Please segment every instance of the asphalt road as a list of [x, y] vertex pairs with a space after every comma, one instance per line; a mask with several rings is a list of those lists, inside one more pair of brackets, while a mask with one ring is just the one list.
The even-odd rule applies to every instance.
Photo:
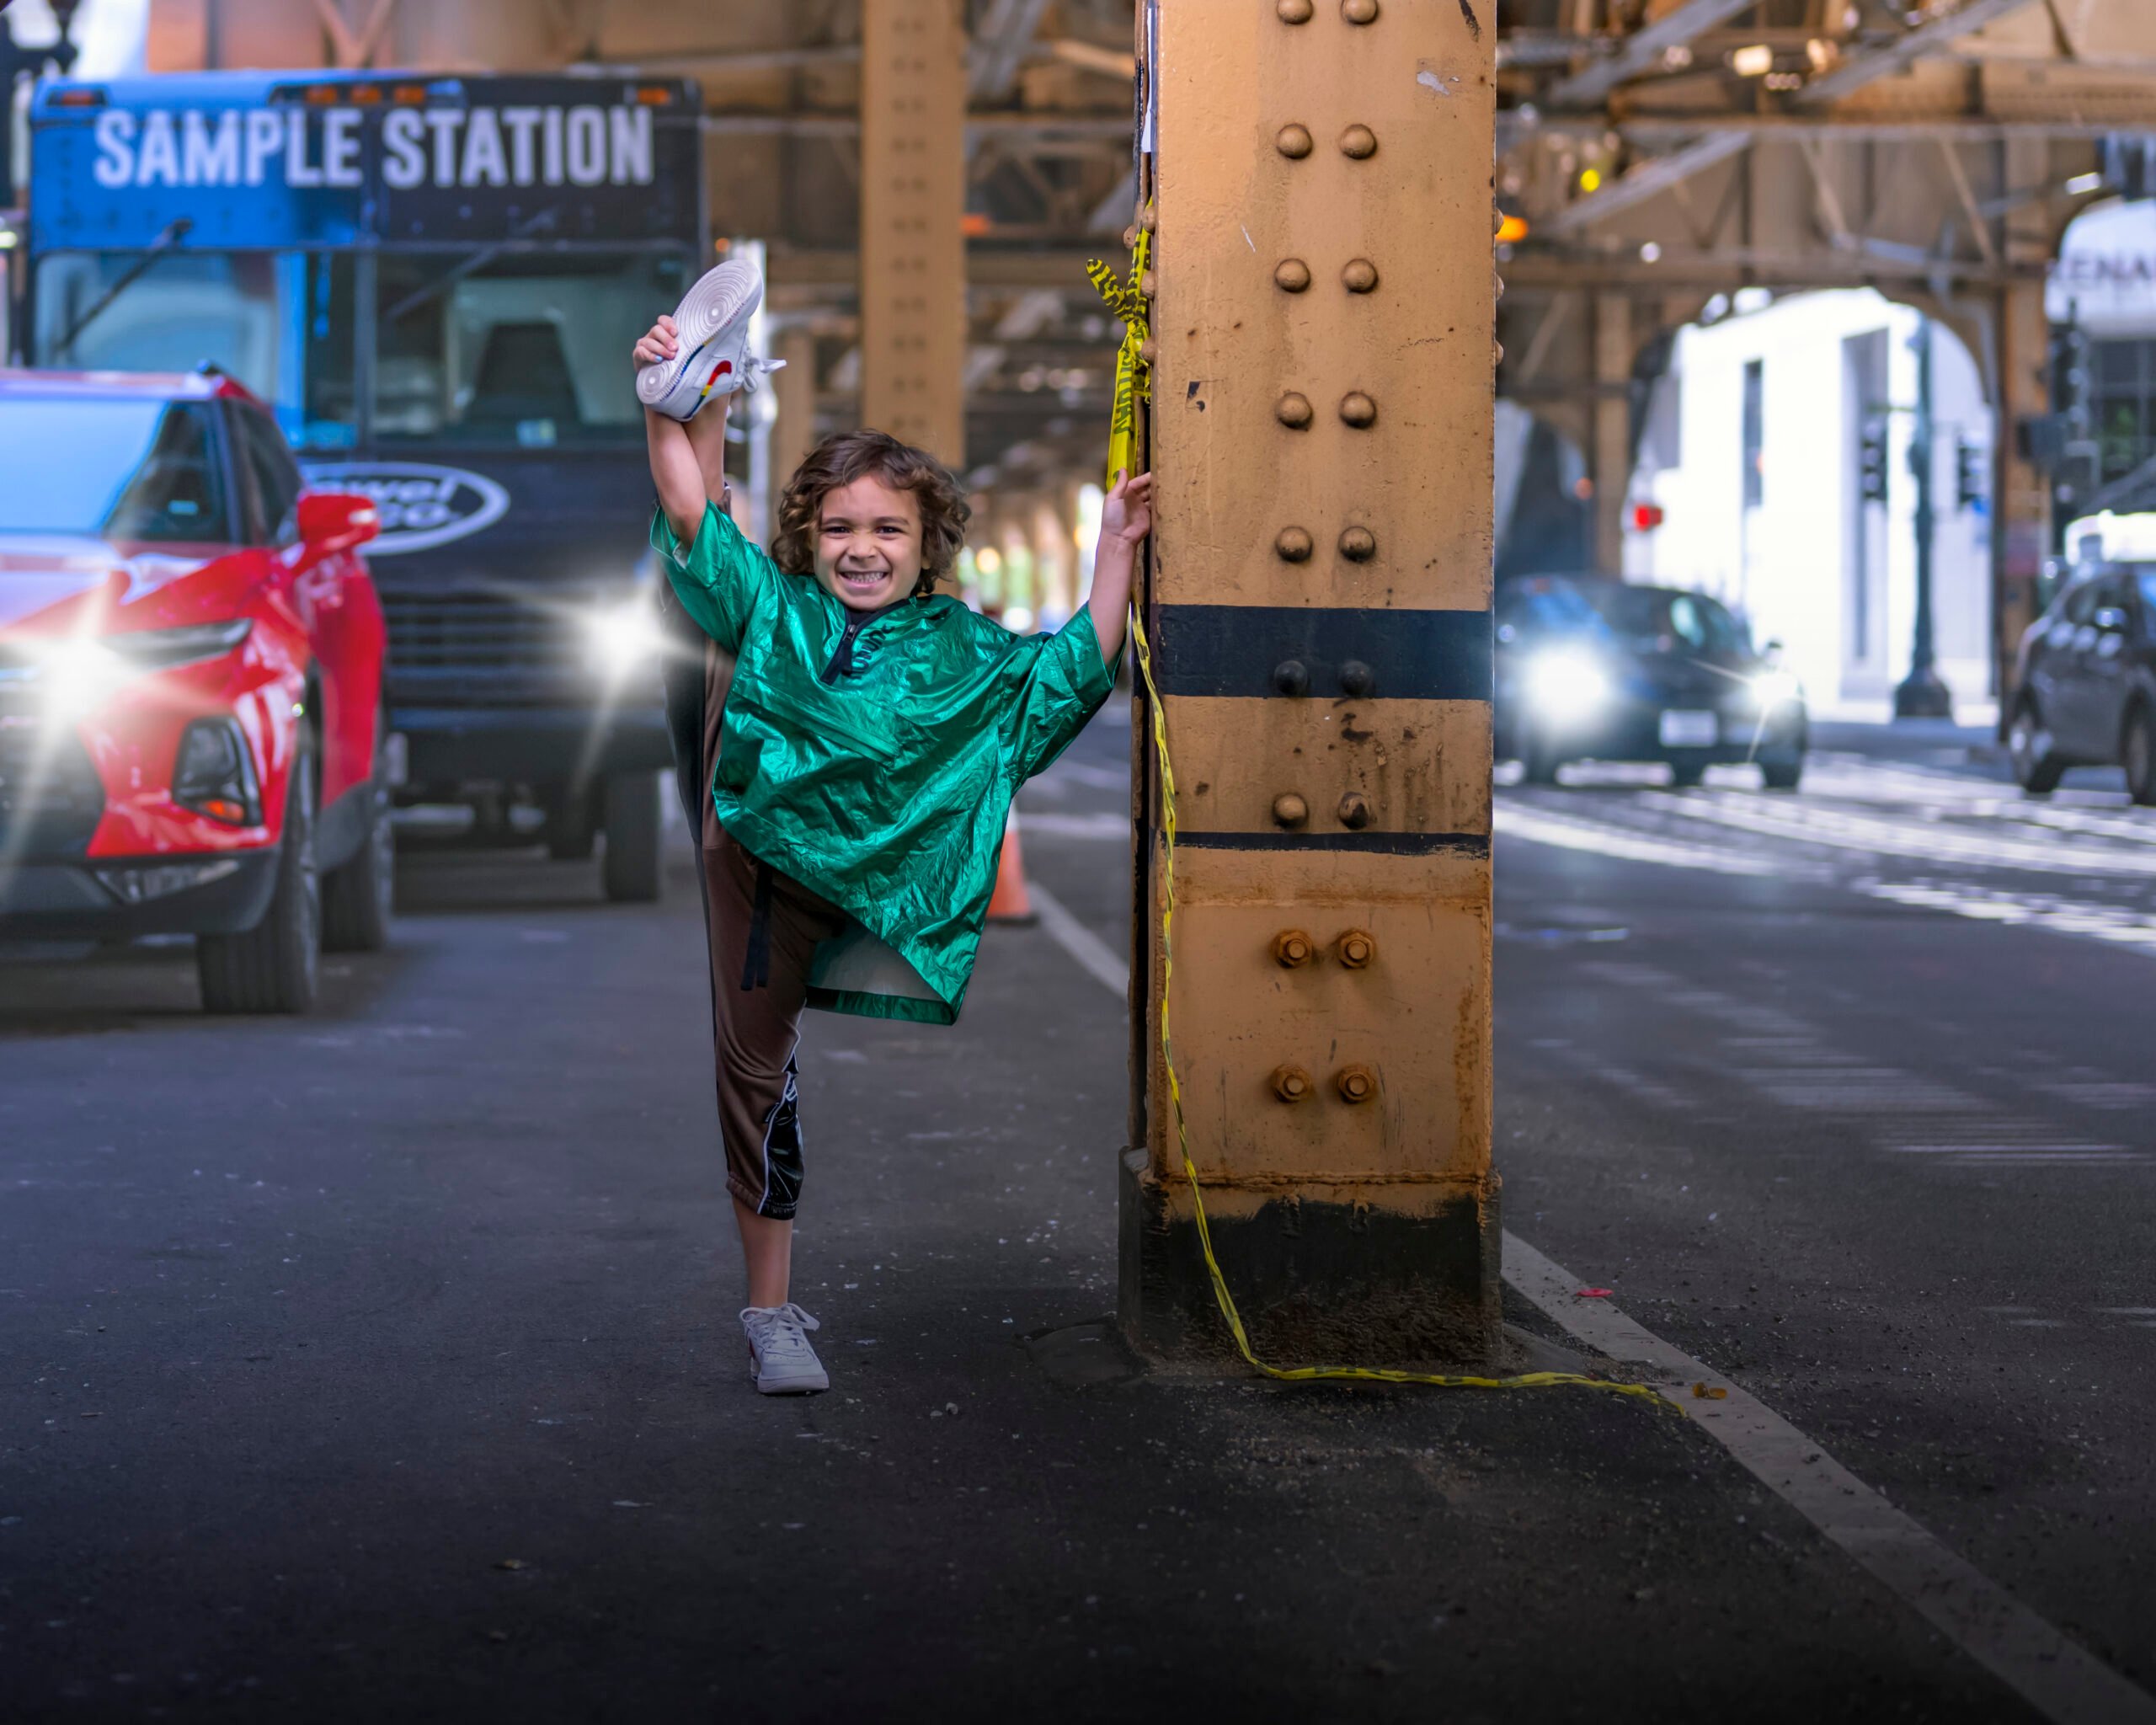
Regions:
[[[712, 1135], [706, 987], [686, 855], [659, 907], [603, 906], [593, 866], [411, 845], [393, 951], [332, 964], [323, 1011], [300, 1023], [202, 1019], [181, 950], [0, 966], [0, 1710], [31, 1719], [1102, 1718], [2028, 1721], [2032, 1712], [1682, 1419], [1590, 1391], [1478, 1396], [1145, 1373], [1108, 1342], [1125, 1038], [1118, 1000], [1042, 928], [992, 931], [964, 1018], [948, 1033], [812, 1015], [803, 1056], [808, 1173], [797, 1278], [835, 1387], [813, 1401], [766, 1401], [742, 1381], [734, 1247]], [[2097, 802], [2059, 809], [2121, 827], [2031, 829], [2080, 873], [1865, 858], [1846, 826], [1819, 842], [1725, 819], [1728, 809], [1907, 815], [1894, 774], [1918, 773], [1945, 829], [2004, 832], [2009, 818], [1964, 809], [1971, 780], [1877, 761], [1831, 770], [1794, 802], [1717, 786], [1670, 806], [1644, 786], [1506, 796], [1499, 853], [1499, 1141], [1510, 1227], [1790, 1418], [1999, 1582], [2146, 1685], [2151, 1670], [2150, 1375], [2156, 1289], [2144, 1242], [2156, 1169], [2141, 1011], [2153, 952], [2109, 932], [2149, 910], [2131, 872], [2086, 872], [2079, 852], [2135, 856], [2139, 819]], [[1028, 869], [1102, 940], [1123, 945], [1123, 728], [1109, 715], [1027, 798]], [[2082, 923], [1967, 914], [1977, 891], [2081, 905]], [[1957, 891], [1953, 902], [1872, 893], [1865, 883]]]
[[2080, 775], [2054, 799], [2032, 802], [1943, 748], [1932, 765], [1842, 754], [1817, 758], [1800, 795], [1764, 796], [1735, 770], [1685, 793], [1648, 784], [1652, 774], [1586, 770], [1568, 789], [1501, 792], [1497, 864], [1497, 1142], [1511, 1228], [1615, 1295], [1649, 1328], [1741, 1381], [2015, 1595], [2145, 1686], [2156, 1680], [2156, 813], [2129, 808], [2114, 775]]

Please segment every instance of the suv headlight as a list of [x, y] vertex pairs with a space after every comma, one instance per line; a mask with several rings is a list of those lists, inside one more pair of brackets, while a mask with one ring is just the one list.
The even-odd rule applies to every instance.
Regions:
[[1748, 679], [1748, 686], [1753, 706], [1760, 713], [1771, 713], [1802, 698], [1802, 685], [1795, 673], [1784, 670], [1769, 670], [1757, 674]]
[[1536, 654], [1525, 665], [1524, 678], [1524, 692], [1537, 716], [1560, 724], [1578, 722], [1592, 717], [1609, 702], [1615, 691], [1609, 672], [1594, 653], [1578, 648], [1552, 648]]
[[252, 631], [252, 619], [240, 618], [212, 624], [135, 632], [96, 638], [76, 637], [30, 644], [29, 652], [37, 670], [37, 683], [48, 716], [59, 720], [77, 720], [94, 711], [125, 684], [143, 674], [221, 656], [237, 648]]

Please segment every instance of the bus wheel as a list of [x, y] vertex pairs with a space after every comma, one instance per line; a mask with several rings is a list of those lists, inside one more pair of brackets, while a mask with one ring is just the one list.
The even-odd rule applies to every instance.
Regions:
[[606, 779], [603, 795], [604, 852], [601, 878], [606, 899], [615, 902], [650, 902], [659, 899], [661, 882], [659, 777], [653, 772], [615, 775]]

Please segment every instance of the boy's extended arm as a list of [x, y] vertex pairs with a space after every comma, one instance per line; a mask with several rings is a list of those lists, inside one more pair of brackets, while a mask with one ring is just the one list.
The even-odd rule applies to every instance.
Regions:
[[684, 547], [693, 544], [702, 528], [708, 499], [696, 450], [687, 425], [646, 408], [647, 444], [650, 467], [661, 509], [675, 537]]
[[1114, 665], [1123, 649], [1137, 550], [1151, 529], [1152, 476], [1149, 473], [1130, 478], [1120, 474], [1103, 504], [1101, 529], [1097, 540], [1088, 607], [1105, 665]]

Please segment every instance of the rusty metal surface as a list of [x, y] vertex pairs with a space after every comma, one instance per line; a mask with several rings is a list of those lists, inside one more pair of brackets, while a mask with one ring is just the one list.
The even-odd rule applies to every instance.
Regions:
[[862, 8], [860, 297], [862, 318], [861, 419], [956, 465], [964, 460], [963, 394], [966, 328], [963, 237], [965, 71], [963, 34], [957, 0], [867, 0]]
[[[1386, 0], [1374, 7], [1204, 4], [1160, 8], [1153, 461], [1161, 496], [1150, 595], [1179, 801], [1171, 1027], [1190, 1150], [1241, 1310], [1282, 1347], [1344, 1349], [1360, 1359], [1448, 1334], [1471, 1350], [1494, 1334], [1496, 1179], [1490, 1164], [1490, 723], [1486, 677], [1492, 506], [1491, 36], [1486, 0]], [[1150, 795], [1145, 1146], [1126, 1163], [1124, 1322], [1154, 1348], [1203, 1350], [1210, 1299], [1185, 1220], [1191, 1213], [1157, 1034], [1162, 985], [1161, 809]]]

